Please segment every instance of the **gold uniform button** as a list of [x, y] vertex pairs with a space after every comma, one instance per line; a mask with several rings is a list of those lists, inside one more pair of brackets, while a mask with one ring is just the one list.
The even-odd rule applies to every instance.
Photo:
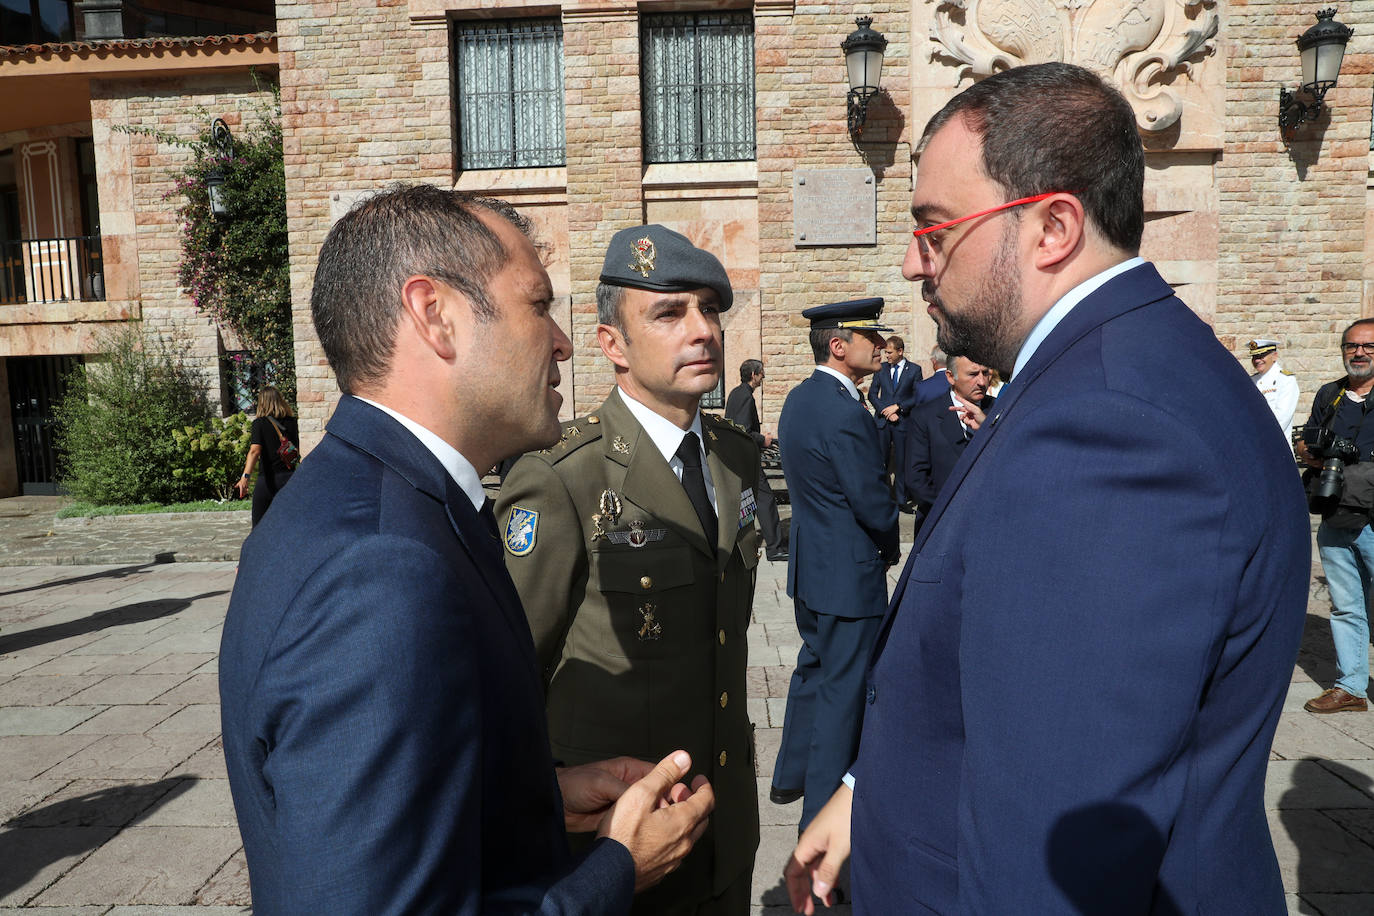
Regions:
[[599, 417], [592, 415], [587, 418], [587, 422], [594, 425], [600, 423]]
[[645, 576], [640, 579], [641, 588], [646, 589], [646, 590], [652, 588], [653, 582], [652, 578], [648, 576]]
[[720, 694], [720, 699], [719, 701], [722, 708], [726, 707], [728, 703], [728, 692], [724, 691]]
[[726, 641], [726, 632], [723, 628], [718, 631], [718, 638], [719, 644], [723, 646]]
[[727, 761], [727, 755], [726, 751], [722, 751], [719, 756], [719, 765], [722, 767], [726, 765]]

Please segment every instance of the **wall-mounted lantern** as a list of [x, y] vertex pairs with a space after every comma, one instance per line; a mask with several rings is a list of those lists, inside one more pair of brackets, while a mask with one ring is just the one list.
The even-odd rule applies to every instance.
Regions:
[[848, 74], [849, 90], [847, 96], [847, 123], [850, 137], [856, 140], [862, 133], [870, 98], [879, 91], [882, 62], [888, 41], [882, 34], [871, 29], [872, 17], [863, 16], [856, 18], [857, 29], [842, 42], [841, 47], [845, 57]]
[[[206, 175], [206, 182], [211, 212], [214, 217], [219, 218], [228, 217], [229, 211], [223, 200], [222, 191], [225, 175], [216, 164]], [[221, 160], [232, 158], [233, 153], [232, 134], [223, 119], [217, 118], [212, 121], [210, 143], [217, 158]]]
[[[1316, 13], [1317, 24], [1308, 29], [1296, 42], [1301, 56], [1302, 82], [1300, 89], [1291, 92], [1282, 86], [1279, 91], [1280, 108], [1279, 123], [1281, 134], [1285, 140], [1290, 139], [1298, 126], [1305, 121], [1314, 121], [1323, 110], [1325, 93], [1336, 84], [1346, 46], [1354, 30], [1334, 20], [1335, 8], [1326, 8]], [[1313, 101], [1305, 102], [1298, 96], [1304, 92]]]

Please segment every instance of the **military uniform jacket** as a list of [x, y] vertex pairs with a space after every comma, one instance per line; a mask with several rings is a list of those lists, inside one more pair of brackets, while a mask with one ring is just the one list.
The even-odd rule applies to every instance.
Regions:
[[718, 800], [709, 829], [680, 868], [636, 902], [652, 907], [649, 897], [677, 903], [716, 895], [751, 866], [759, 835], [751, 730], [745, 703], [746, 638], [761, 539], [753, 518], [753, 489], [758, 473], [758, 450], [748, 435], [729, 421], [701, 414], [707, 463], [717, 500], [718, 535], [709, 545], [680, 481], [616, 392], [595, 413], [566, 424], [562, 441], [551, 449], [522, 456], [505, 481], [495, 508], [505, 541], [507, 565], [524, 605], [547, 686], [548, 725], [554, 757], [572, 765], [624, 754], [655, 762], [680, 747], [691, 753], [693, 771], [708, 777]]

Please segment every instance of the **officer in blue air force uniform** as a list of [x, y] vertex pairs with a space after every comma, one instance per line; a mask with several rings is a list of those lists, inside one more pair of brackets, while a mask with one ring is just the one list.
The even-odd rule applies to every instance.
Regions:
[[507, 565], [525, 608], [547, 685], [547, 715], [554, 757], [572, 765], [621, 754], [655, 760], [679, 746], [691, 753], [693, 772], [709, 777], [718, 804], [708, 830], [677, 871], [635, 901], [635, 913], [748, 916], [752, 870], [759, 834], [751, 729], [745, 702], [746, 637], [761, 541], [754, 519], [759, 458], [756, 443], [736, 424], [698, 411], [700, 396], [716, 387], [722, 367], [720, 314], [732, 305], [732, 288], [717, 258], [662, 225], [622, 229], [610, 242], [598, 288], [598, 342], [615, 369], [617, 387], [595, 412], [567, 423], [560, 444], [519, 459], [504, 482], [495, 510], [504, 533]]
[[887, 604], [886, 570], [898, 557], [898, 508], [887, 485], [885, 461], [873, 420], [860, 403], [856, 383], [878, 369], [886, 328], [880, 322], [883, 299], [871, 298], [816, 307], [801, 312], [811, 323], [810, 339], [817, 370], [788, 394], [779, 421], [783, 468], [791, 496], [792, 516], [787, 591], [794, 601], [797, 626], [803, 642], [790, 683], [782, 738], [769, 797], [782, 805], [805, 795], [800, 824], [805, 827], [837, 788], [857, 749], [863, 714], [864, 668]]

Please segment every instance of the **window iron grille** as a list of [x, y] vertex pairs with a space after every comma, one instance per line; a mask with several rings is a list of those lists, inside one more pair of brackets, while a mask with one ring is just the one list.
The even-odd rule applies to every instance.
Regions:
[[710, 13], [645, 15], [641, 27], [641, 74], [643, 109], [644, 154], [646, 162], [738, 161], [756, 158], [756, 139], [753, 22], [749, 12], [718, 12]]
[[562, 30], [557, 18], [458, 23], [454, 35], [460, 168], [466, 169], [520, 168], [558, 166], [565, 164], [564, 100]]

